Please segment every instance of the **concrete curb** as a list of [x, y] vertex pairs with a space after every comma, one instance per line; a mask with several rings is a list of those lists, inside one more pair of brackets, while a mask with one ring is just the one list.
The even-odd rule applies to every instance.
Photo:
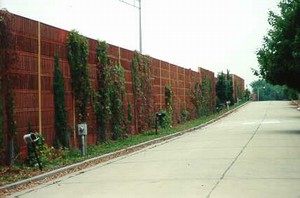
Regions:
[[113, 152], [96, 157], [64, 167], [48, 172], [23, 180], [10, 184], [5, 185], [0, 187], [0, 190], [9, 190], [17, 188], [20, 186], [39, 181], [44, 179], [58, 174], [69, 170], [75, 169], [79, 167], [89, 163], [98, 161], [98, 163], [99, 163], [113, 159], [121, 156], [127, 154], [140, 150], [151, 145], [157, 144], [174, 138], [182, 135], [189, 132], [200, 129], [221, 119], [236, 111], [240, 108], [249, 103], [247, 102], [223, 114], [216, 118], [198, 126], [178, 132], [162, 137], [158, 138], [129, 147]]

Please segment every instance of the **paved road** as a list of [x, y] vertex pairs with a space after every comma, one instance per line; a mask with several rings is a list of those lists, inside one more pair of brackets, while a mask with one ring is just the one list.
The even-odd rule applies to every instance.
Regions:
[[182, 136], [167, 142], [156, 145], [135, 153], [128, 155], [80, 172], [62, 178], [57, 181], [41, 185], [36, 188], [18, 193], [12, 196], [36, 198], [81, 197], [85, 198], [92, 197], [111, 198], [115, 197], [130, 198], [166, 197], [171, 198], [209, 197], [213, 198], [218, 197], [252, 197], [273, 197], [300, 197], [300, 112], [291, 106], [289, 102], [253, 102], [240, 109], [236, 112], [221, 120], [202, 129]]

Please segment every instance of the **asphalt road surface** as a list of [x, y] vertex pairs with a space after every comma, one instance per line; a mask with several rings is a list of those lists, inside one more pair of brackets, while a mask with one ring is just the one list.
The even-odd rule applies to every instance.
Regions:
[[218, 197], [222, 198], [231, 197], [263, 197], [278, 197], [282, 198], [293, 197], [300, 197], [300, 112], [286, 101], [270, 102], [254, 102], [250, 103], [228, 116], [206, 127], [162, 143], [154, 145], [142, 150], [113, 160], [82, 171], [39, 186], [29, 190], [22, 191], [12, 195], [12, 197], [45, 198], [74, 197], [129, 198], [169, 198]]

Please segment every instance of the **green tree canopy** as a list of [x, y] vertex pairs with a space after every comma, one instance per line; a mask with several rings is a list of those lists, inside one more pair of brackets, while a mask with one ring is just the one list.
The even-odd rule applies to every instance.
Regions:
[[298, 99], [298, 92], [292, 89], [285, 86], [273, 85], [268, 83], [264, 80], [259, 80], [251, 83], [250, 86], [252, 87], [253, 93], [254, 93], [258, 95], [259, 93], [259, 99], [260, 101], [269, 100], [283, 100], [294, 99]]
[[278, 6], [280, 10], [280, 14], [277, 14], [272, 11], [269, 12], [269, 16], [268, 21], [272, 27], [264, 38], [262, 47], [258, 50], [257, 55], [258, 60], [259, 64], [259, 71], [254, 71], [255, 74], [260, 76], [268, 82], [273, 84], [286, 85], [299, 91], [300, 89], [300, 0], [281, 0]]
[[216, 88], [216, 92], [218, 99], [219, 102], [217, 103], [221, 103], [225, 104], [227, 100], [228, 101], [230, 101], [232, 105], [233, 103], [233, 86], [232, 77], [229, 71], [228, 69], [226, 75], [222, 72], [219, 73], [217, 77]]
[[217, 79], [216, 88], [216, 92], [217, 96], [221, 103], [225, 103], [226, 101], [226, 81], [225, 76], [223, 72], [222, 72], [218, 74]]

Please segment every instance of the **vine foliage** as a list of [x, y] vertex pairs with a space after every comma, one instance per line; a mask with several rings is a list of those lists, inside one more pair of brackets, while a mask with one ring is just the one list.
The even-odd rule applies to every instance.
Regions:
[[97, 99], [95, 110], [97, 119], [98, 131], [98, 142], [103, 142], [107, 140], [110, 128], [112, 132], [112, 139], [116, 140], [122, 137], [122, 133], [125, 129], [124, 112], [123, 103], [125, 95], [125, 86], [124, 71], [123, 67], [119, 64], [114, 64], [110, 62], [107, 51], [108, 47], [107, 43], [103, 41], [98, 41], [97, 52], [97, 70], [98, 92], [96, 93]]
[[59, 67], [59, 57], [57, 53], [55, 56], [55, 60], [54, 67], [55, 65], [54, 74], [54, 79], [53, 86], [54, 96], [55, 116], [55, 124], [56, 138], [56, 142], [57, 146], [67, 147], [68, 148], [69, 147], [69, 143], [67, 135], [67, 116], [66, 107], [65, 94], [64, 79]]
[[[17, 127], [15, 119], [15, 110], [13, 89], [12, 74], [11, 70], [13, 66], [18, 60], [18, 56], [16, 50], [16, 42], [15, 37], [11, 31], [10, 28], [12, 17], [8, 12], [4, 11], [0, 11], [0, 76], [1, 104], [1, 110], [0, 145], [0, 149], [3, 150], [4, 148], [4, 132], [8, 133], [7, 134], [8, 146], [8, 162], [11, 166], [14, 163], [15, 155], [17, 152], [17, 148], [14, 143], [16, 140]], [[7, 113], [6, 114], [6, 121], [4, 124], [3, 116], [3, 112]]]
[[110, 78], [110, 63], [109, 59], [107, 55], [107, 50], [108, 46], [106, 42], [102, 42], [98, 41], [97, 52], [97, 74], [98, 88], [98, 92], [97, 94], [98, 98], [97, 103], [95, 109], [97, 120], [98, 131], [97, 140], [98, 142], [102, 142], [106, 141], [107, 137], [107, 132], [109, 128], [109, 125], [111, 117], [111, 111], [110, 94], [111, 84], [109, 80]]
[[154, 113], [153, 106], [154, 108], [153, 102], [154, 104], [152, 92], [151, 71], [150, 58], [149, 56], [145, 56], [136, 51], [135, 50], [132, 60], [131, 71], [132, 69], [132, 80], [133, 84], [132, 85], [134, 97], [134, 102], [135, 130], [140, 133], [145, 130], [150, 128], [152, 123], [155, 121], [153, 117]]
[[201, 84], [199, 82], [195, 82], [194, 87], [195, 88], [191, 90], [191, 102], [195, 108], [196, 113], [196, 117], [200, 117], [201, 115], [201, 105], [202, 97], [201, 88]]
[[210, 78], [207, 75], [202, 82], [201, 91], [202, 92], [201, 99], [201, 115], [207, 116], [213, 113], [214, 111], [214, 106], [215, 106], [213, 102], [212, 98], [214, 98], [213, 93], [212, 83]]
[[165, 116], [163, 118], [163, 122], [161, 123], [161, 127], [164, 128], [168, 128], [172, 126], [173, 116], [173, 109], [172, 104], [173, 106], [173, 92], [171, 86], [172, 85], [166, 85], [165, 88], [165, 108], [166, 106]]
[[114, 64], [113, 69], [112, 67], [111, 73], [112, 87], [110, 95], [111, 101], [111, 107], [112, 117], [111, 122], [113, 129], [112, 128], [113, 135], [112, 137], [114, 141], [120, 138], [125, 128], [124, 111], [123, 106], [123, 102], [125, 94], [125, 88], [124, 84], [125, 84], [124, 74], [124, 70], [122, 66], [118, 64]]
[[196, 110], [197, 117], [206, 116], [207, 116], [213, 113], [214, 111], [214, 105], [212, 99], [214, 97], [213, 94], [213, 90], [211, 80], [210, 78], [206, 76], [202, 82], [202, 84], [201, 84], [198, 82], [195, 83], [194, 88], [191, 95], [191, 101], [194, 106]]
[[89, 79], [89, 74], [87, 60], [88, 62], [88, 52], [89, 54], [88, 40], [83, 36], [79, 34], [76, 30], [72, 30], [69, 34], [68, 43], [67, 42], [68, 48], [68, 60], [70, 65], [71, 81], [72, 93], [75, 100], [76, 114], [78, 123], [86, 122], [87, 118], [87, 109], [89, 101], [91, 90]]

